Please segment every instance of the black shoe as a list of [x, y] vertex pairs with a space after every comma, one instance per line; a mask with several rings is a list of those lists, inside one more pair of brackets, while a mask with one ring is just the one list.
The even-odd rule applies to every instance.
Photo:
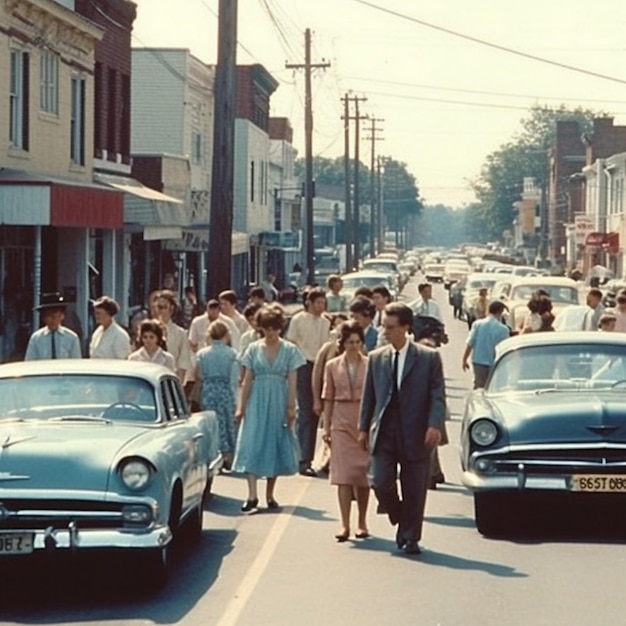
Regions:
[[247, 513], [256, 512], [258, 509], [258, 498], [254, 499], [245, 501], [241, 508], [241, 512]]
[[407, 539], [404, 535], [404, 530], [399, 524], [396, 533], [396, 542], [398, 549], [403, 549], [407, 543]]
[[311, 477], [316, 477], [317, 475], [316, 471], [311, 467], [310, 466], [305, 468], [301, 469], [299, 473], [304, 476]]
[[430, 478], [428, 488], [430, 490], [436, 490], [438, 484], [444, 484], [445, 482], [445, 477], [443, 473], [440, 473]]
[[280, 506], [277, 501], [276, 501], [272, 499], [267, 501], [267, 508], [270, 510], [277, 510]]
[[421, 549], [417, 541], [413, 540], [408, 540], [404, 546], [404, 550], [405, 554], [414, 555], [421, 554]]

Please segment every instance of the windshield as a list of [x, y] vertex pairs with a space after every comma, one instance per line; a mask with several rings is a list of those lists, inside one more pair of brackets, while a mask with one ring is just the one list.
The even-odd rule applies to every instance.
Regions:
[[616, 346], [587, 344], [569, 344], [571, 345], [529, 346], [507, 354], [496, 364], [488, 386], [488, 392], [558, 390], [597, 389], [617, 389], [626, 395], [626, 355], [621, 347]]
[[526, 300], [530, 299], [533, 293], [539, 289], [546, 291], [553, 303], [578, 303], [578, 293], [576, 289], [572, 287], [562, 286], [535, 284], [530, 285], [518, 285], [514, 287], [511, 296], [512, 300]]
[[146, 381], [136, 378], [116, 376], [92, 375], [53, 375], [36, 376], [0, 379], [0, 419], [15, 418], [27, 420], [73, 417], [103, 417], [107, 419], [150, 422], [156, 419], [156, 403], [153, 387]]
[[397, 267], [396, 263], [392, 261], [378, 260], [368, 260], [363, 263], [363, 267], [367, 267], [369, 271], [370, 270], [374, 270], [378, 271], [394, 273]]
[[389, 280], [384, 276], [365, 276], [361, 277], [348, 277], [342, 279], [344, 289], [355, 290], [359, 287], [363, 286], [370, 287], [381, 285], [389, 286]]
[[443, 271], [445, 265], [441, 264], [428, 264], [425, 266], [425, 270], [432, 271]]
[[491, 280], [485, 279], [478, 280], [473, 280], [468, 283], [468, 289], [477, 290], [482, 288], [486, 288], [491, 289], [497, 281], [495, 279]]

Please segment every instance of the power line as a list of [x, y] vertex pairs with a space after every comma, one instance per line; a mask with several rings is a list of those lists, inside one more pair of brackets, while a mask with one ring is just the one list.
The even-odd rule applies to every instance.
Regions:
[[491, 42], [418, 19], [410, 16], [375, 4], [366, 0], [352, 0], [363, 5], [408, 21], [460, 38], [485, 46], [532, 60], [587, 75], [622, 84], [626, 84], [626, 80], [570, 65], [528, 53]]
[[475, 94], [476, 95], [488, 95], [504, 97], [529, 98], [535, 100], [553, 100], [562, 102], [566, 101], [577, 102], [594, 102], [608, 104], [624, 104], [625, 100], [613, 100], [586, 98], [573, 98], [532, 94], [513, 93], [488, 91], [449, 87], [425, 84], [409, 83], [405, 82], [354, 76], [345, 76], [344, 78], [348, 80], [354, 80], [362, 82], [368, 82], [418, 88], [444, 91]]

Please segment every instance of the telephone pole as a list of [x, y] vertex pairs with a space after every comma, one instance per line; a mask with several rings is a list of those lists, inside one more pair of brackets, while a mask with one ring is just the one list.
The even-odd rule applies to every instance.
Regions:
[[348, 93], [342, 99], [344, 106], [344, 114], [342, 118], [344, 122], [344, 167], [345, 189], [345, 217], [344, 236], [346, 248], [346, 266], [345, 271], [350, 273], [353, 269], [353, 239], [354, 241], [352, 220], [351, 201], [350, 178], [350, 143], [349, 132], [350, 116], [349, 107], [350, 97]]
[[367, 119], [367, 115], [361, 115], [359, 109], [359, 103], [367, 101], [367, 98], [363, 97], [353, 96], [352, 99], [355, 105], [355, 114], [352, 118], [355, 122], [354, 179], [354, 208], [352, 224], [354, 235], [354, 266], [358, 271], [360, 260], [360, 208], [359, 187], [360, 143], [360, 130], [361, 120]]
[[[375, 147], [376, 141], [383, 141], [381, 137], [377, 136], [377, 132], [382, 132], [381, 128], [377, 127], [377, 122], [384, 122], [384, 119], [372, 117], [370, 118], [371, 124], [370, 131], [371, 135], [365, 139], [371, 140], [370, 184], [370, 226], [369, 231], [370, 257], [376, 256], [376, 241], [379, 229], [377, 228], [376, 193], [375, 181], [376, 175], [376, 166]], [[378, 252], [381, 249], [380, 240], [378, 246]]]
[[311, 63], [311, 31], [307, 28], [305, 32], [305, 64], [286, 64], [287, 69], [305, 69], [305, 215], [305, 239], [307, 278], [307, 282], [310, 286], [315, 283], [314, 252], [313, 203], [313, 151], [312, 147], [313, 125], [312, 96], [312, 70], [317, 69], [324, 69], [330, 67], [330, 63], [324, 62], [315, 64]]
[[237, 26], [237, 10], [238, 0], [219, 0], [218, 49], [215, 82], [214, 127], [209, 239], [207, 271], [207, 295], [212, 298], [221, 291], [231, 288], [232, 231], [233, 215], [234, 147]]

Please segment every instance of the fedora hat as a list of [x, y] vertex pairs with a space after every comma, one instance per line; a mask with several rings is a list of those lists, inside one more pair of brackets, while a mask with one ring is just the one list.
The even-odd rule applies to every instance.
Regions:
[[64, 309], [68, 306], [63, 296], [58, 292], [54, 292], [52, 293], [45, 293], [40, 296], [40, 301], [38, 305], [33, 309], [39, 311], [46, 309]]

